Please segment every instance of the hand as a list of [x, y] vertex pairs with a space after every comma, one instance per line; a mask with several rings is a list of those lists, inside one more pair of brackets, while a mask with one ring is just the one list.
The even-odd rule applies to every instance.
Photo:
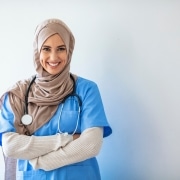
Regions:
[[74, 134], [73, 136], [73, 140], [77, 139], [78, 137], [79, 139], [80, 134]]

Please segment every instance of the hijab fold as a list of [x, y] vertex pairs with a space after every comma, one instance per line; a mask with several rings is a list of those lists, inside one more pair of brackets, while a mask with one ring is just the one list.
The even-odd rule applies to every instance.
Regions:
[[[65, 97], [73, 91], [73, 81], [70, 77], [70, 64], [75, 42], [74, 36], [70, 30], [65, 23], [58, 19], [49, 19], [44, 21], [38, 25], [35, 32], [35, 36], [33, 45], [34, 53], [34, 65], [37, 73], [35, 82], [31, 86], [28, 97], [28, 113], [32, 116], [33, 120], [32, 124], [25, 127], [25, 126], [21, 124], [21, 117], [23, 116], [25, 107], [25, 95], [27, 91], [29, 85], [32, 79], [32, 77], [28, 79], [22, 81], [18, 81], [15, 85], [6, 92], [9, 94], [9, 99], [14, 116], [14, 122], [17, 133], [31, 135], [38, 129], [42, 126], [49, 121], [56, 111], [59, 104], [63, 101], [64, 97]], [[55, 34], [59, 34], [65, 44], [67, 52], [68, 58], [67, 63], [63, 71], [58, 74], [54, 75], [49, 74], [48, 72], [44, 70], [40, 63], [39, 57], [41, 48], [46, 39]], [[76, 75], [72, 75], [76, 79]]]

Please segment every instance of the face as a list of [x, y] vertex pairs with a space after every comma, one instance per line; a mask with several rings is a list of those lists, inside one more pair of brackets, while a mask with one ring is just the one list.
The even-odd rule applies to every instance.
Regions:
[[40, 62], [43, 68], [49, 73], [53, 75], [60, 73], [64, 68], [67, 63], [67, 54], [66, 47], [63, 41], [59, 35], [57, 34], [50, 36], [44, 43], [42, 46], [40, 53]]

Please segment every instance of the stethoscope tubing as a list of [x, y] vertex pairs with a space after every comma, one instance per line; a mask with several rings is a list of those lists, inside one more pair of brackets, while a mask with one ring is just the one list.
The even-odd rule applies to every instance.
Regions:
[[[59, 114], [58, 123], [58, 133], [62, 133], [61, 134], [64, 132], [61, 132], [60, 127], [60, 122], [63, 109], [64, 105], [64, 104], [66, 100], [67, 99], [72, 96], [76, 97], [76, 98], [78, 102], [78, 115], [77, 119], [76, 126], [72, 134], [73, 136], [77, 130], [79, 122], [80, 114], [82, 103], [81, 99], [77, 93], [76, 95], [76, 85], [75, 80], [72, 75], [71, 73], [70, 76], [73, 81], [73, 89], [72, 93], [68, 94], [64, 99], [62, 102], [61, 109]], [[28, 87], [25, 97], [25, 105], [24, 114], [21, 119], [21, 123], [23, 124], [26, 129], [28, 128], [26, 126], [30, 125], [33, 121], [32, 117], [28, 114], [28, 98], [30, 89], [36, 78], [36, 74], [31, 81]], [[64, 133], [67, 134], [67, 132]], [[28, 133], [28, 130], [27, 131]]]

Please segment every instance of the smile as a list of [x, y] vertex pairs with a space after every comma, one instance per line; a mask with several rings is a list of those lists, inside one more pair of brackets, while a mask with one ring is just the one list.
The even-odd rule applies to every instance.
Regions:
[[58, 63], [47, 63], [51, 66], [54, 67], [59, 65], [59, 61]]

